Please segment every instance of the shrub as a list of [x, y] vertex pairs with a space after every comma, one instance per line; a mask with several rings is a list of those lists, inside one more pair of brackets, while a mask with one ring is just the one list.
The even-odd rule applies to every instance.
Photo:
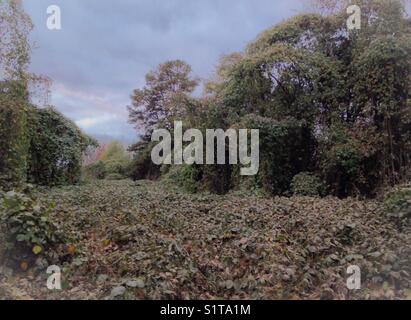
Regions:
[[381, 185], [381, 173], [382, 169], [381, 158], [383, 144], [381, 142], [381, 137], [377, 134], [373, 128], [359, 126], [349, 129], [342, 126], [330, 128], [320, 140], [320, 168], [330, 190], [335, 196], [342, 197], [356, 195], [371, 196], [375, 195], [376, 188]]
[[399, 187], [388, 193], [385, 197], [384, 201], [385, 211], [388, 217], [396, 221], [400, 227], [405, 224], [409, 223], [409, 219], [411, 218], [411, 185], [407, 186]]
[[107, 172], [105, 164], [103, 161], [98, 161], [94, 163], [85, 167], [83, 171], [83, 175], [84, 179], [89, 180], [101, 180], [106, 178]]
[[233, 167], [235, 167], [231, 165], [226, 164], [224, 165], [205, 165], [203, 168], [203, 177], [202, 181], [204, 185], [204, 188], [208, 191], [219, 195], [223, 195], [229, 192], [233, 185], [232, 181]]
[[200, 189], [203, 172], [199, 166], [193, 165], [181, 165], [179, 166], [172, 166], [165, 176], [164, 179], [178, 186], [191, 193], [196, 193]]
[[108, 175], [112, 174], [116, 174], [124, 177], [127, 175], [129, 166], [130, 166], [130, 162], [131, 162], [129, 158], [126, 158], [122, 159], [116, 159], [110, 160], [103, 162], [105, 166], [106, 174]]
[[23, 192], [17, 191], [10, 191], [0, 195], [0, 205], [1, 213], [0, 218], [1, 224], [5, 237], [7, 248], [12, 249], [32, 250], [33, 253], [38, 254], [48, 246], [57, 241], [57, 227], [50, 219], [49, 214], [54, 208], [54, 204], [49, 205], [38, 202], [36, 198], [31, 194], [30, 189], [33, 188], [29, 185]]
[[120, 142], [115, 141], [106, 146], [99, 148], [104, 150], [104, 152], [97, 156], [97, 161], [88, 165], [83, 168], [83, 178], [86, 180], [99, 180], [108, 178], [111, 179], [118, 180], [118, 178], [122, 179], [126, 178], [129, 174], [131, 160], [131, 156]]
[[153, 147], [152, 142], [147, 144], [138, 144], [132, 147], [132, 151], [135, 151], [135, 155], [129, 166], [128, 172], [128, 176], [134, 180], [142, 180], [146, 179], [153, 180], [157, 180], [161, 175], [161, 166], [156, 165], [152, 162], [151, 155], [151, 151]]
[[305, 196], [315, 197], [320, 196], [325, 196], [325, 187], [320, 178], [311, 173], [307, 172], [303, 172], [296, 175], [293, 179], [291, 183], [291, 190], [294, 195]]
[[260, 167], [258, 175], [255, 178], [257, 187], [262, 187], [267, 193], [279, 195], [288, 193], [290, 189], [290, 185], [293, 178], [297, 173], [310, 170], [312, 164], [315, 147], [315, 140], [310, 129], [304, 121], [299, 121], [292, 118], [280, 121], [253, 115], [250, 115], [243, 118], [242, 122], [235, 126], [248, 128], [259, 129], [260, 133]]

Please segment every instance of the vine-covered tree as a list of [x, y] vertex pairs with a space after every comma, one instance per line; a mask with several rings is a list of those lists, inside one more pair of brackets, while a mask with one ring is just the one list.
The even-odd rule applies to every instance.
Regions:
[[79, 129], [75, 123], [64, 116], [54, 108], [39, 108], [31, 107], [28, 124], [29, 128], [29, 142], [30, 144], [28, 156], [28, 180], [32, 183], [43, 185], [56, 185], [73, 184], [79, 182], [81, 175], [81, 170], [83, 155], [86, 150], [89, 146], [97, 146], [97, 142], [86, 135]]
[[27, 130], [27, 108], [29, 99], [27, 88], [27, 69], [30, 59], [31, 46], [28, 40], [28, 35], [32, 28], [31, 20], [24, 11], [20, 0], [6, 0], [0, 2], [0, 186], [7, 189], [19, 184], [26, 179], [28, 141]]

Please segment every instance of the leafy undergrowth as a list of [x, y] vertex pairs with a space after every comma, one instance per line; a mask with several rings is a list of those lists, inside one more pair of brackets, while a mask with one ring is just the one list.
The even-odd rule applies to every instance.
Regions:
[[[298, 197], [288, 198], [267, 198], [237, 193], [222, 196], [203, 194], [195, 195], [184, 193], [159, 183], [126, 181], [102, 181], [80, 186], [57, 188], [43, 192], [40, 196], [44, 201], [55, 202], [57, 206], [51, 217], [65, 234], [70, 243], [59, 245], [51, 253], [43, 252], [23, 271], [2, 267], [0, 275], [0, 298], [65, 299], [320, 299], [398, 299], [410, 298], [411, 278], [411, 245], [409, 227], [401, 229], [383, 213], [383, 205], [376, 201], [360, 201], [348, 199]], [[57, 264], [62, 268], [63, 288], [60, 292], [46, 289], [46, 268], [48, 264]], [[351, 265], [361, 266], [362, 290], [352, 291], [347, 289], [347, 268]]]

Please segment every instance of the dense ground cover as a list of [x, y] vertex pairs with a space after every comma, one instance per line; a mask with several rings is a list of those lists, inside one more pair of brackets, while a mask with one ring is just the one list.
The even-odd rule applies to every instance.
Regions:
[[[376, 200], [363, 201], [351, 199], [296, 197], [289, 198], [281, 197], [269, 198], [236, 192], [223, 196], [207, 194], [191, 194], [179, 191], [172, 186], [158, 182], [135, 182], [125, 181], [99, 181], [83, 185], [38, 190], [41, 201], [56, 203], [52, 218], [65, 238], [65, 242], [42, 252], [17, 270], [2, 265], [0, 275], [0, 298], [67, 299], [210, 299], [220, 298], [233, 299], [307, 299], [410, 298], [411, 270], [411, 239], [409, 227], [400, 227], [384, 213], [382, 203]], [[62, 268], [63, 291], [51, 291], [46, 288], [46, 268], [48, 264], [57, 264]], [[348, 291], [346, 285], [348, 265], [360, 265], [362, 274], [362, 290]]]

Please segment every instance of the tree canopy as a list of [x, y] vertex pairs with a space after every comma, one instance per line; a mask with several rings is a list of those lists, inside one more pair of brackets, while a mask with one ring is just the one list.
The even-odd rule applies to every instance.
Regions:
[[196, 88], [198, 81], [191, 76], [191, 67], [186, 63], [180, 60], [166, 62], [160, 65], [157, 70], [151, 72], [146, 75], [146, 86], [142, 89], [135, 89], [132, 95], [132, 104], [129, 108], [130, 118], [130, 122], [136, 125], [138, 128], [143, 130], [143, 136], [150, 136], [151, 132], [156, 128], [161, 127], [171, 128], [172, 120], [184, 116], [184, 109], [181, 108], [181, 101]]
[[[188, 124], [203, 128], [229, 128], [254, 118], [253, 126], [263, 132], [262, 157], [263, 168], [253, 183], [272, 193], [289, 193], [293, 176], [304, 171], [319, 176], [326, 185], [329, 193], [341, 196], [356, 195], [373, 195], [380, 186], [399, 182], [410, 164], [410, 102], [409, 95], [411, 67], [410, 61], [411, 39], [411, 25], [406, 16], [403, 2], [398, 0], [380, 1], [359, 0], [352, 2], [362, 8], [362, 24], [360, 30], [348, 30], [346, 6], [340, 1], [317, 1], [318, 7], [328, 12], [302, 14], [287, 20], [263, 32], [241, 52], [228, 55], [222, 59], [213, 79], [206, 83], [204, 97], [191, 100], [179, 106], [190, 106], [185, 114], [176, 112], [173, 116], [167, 116], [163, 109], [169, 110], [168, 104], [157, 98], [164, 95], [153, 95], [150, 119], [184, 119]], [[226, 191], [243, 184], [235, 177], [236, 171], [233, 167], [224, 173], [226, 178], [222, 179], [222, 173], [208, 175], [215, 169], [199, 168], [204, 173], [196, 176], [206, 185], [207, 178], [218, 176]], [[136, 91], [133, 99], [139, 106], [146, 96], [147, 88]], [[153, 88], [158, 78], [151, 73], [147, 77], [147, 86]], [[284, 128], [290, 135], [276, 136], [276, 128]], [[140, 114], [130, 110], [130, 116], [133, 121]], [[294, 159], [305, 159], [301, 165], [293, 164]], [[174, 81], [181, 81], [180, 74]], [[168, 127], [157, 121], [151, 122]], [[151, 130], [146, 130], [149, 138]], [[183, 78], [187, 80], [187, 72]]]

